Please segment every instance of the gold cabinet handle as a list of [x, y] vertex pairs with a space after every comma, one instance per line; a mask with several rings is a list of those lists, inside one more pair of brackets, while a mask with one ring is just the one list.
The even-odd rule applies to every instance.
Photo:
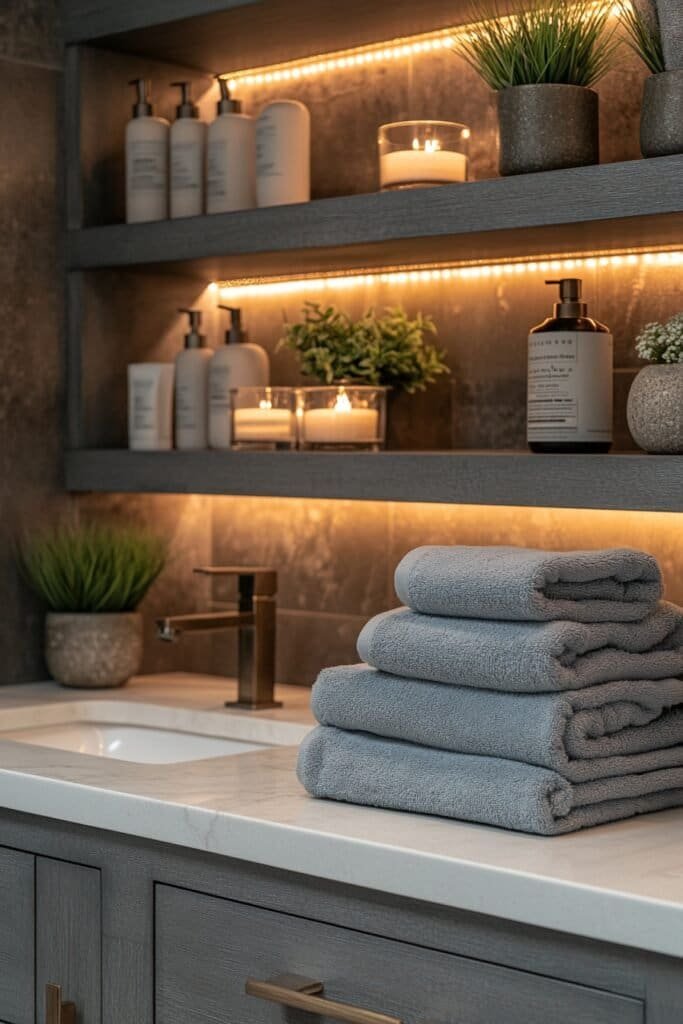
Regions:
[[74, 1002], [63, 1002], [61, 986], [51, 983], [47, 983], [45, 989], [45, 1024], [76, 1024], [76, 1009]]
[[285, 1006], [306, 1011], [351, 1024], [402, 1024], [401, 1020], [395, 1017], [352, 1005], [337, 1002], [324, 997], [324, 983], [296, 975], [282, 974], [264, 981], [251, 978], [247, 979], [245, 990], [246, 994]]

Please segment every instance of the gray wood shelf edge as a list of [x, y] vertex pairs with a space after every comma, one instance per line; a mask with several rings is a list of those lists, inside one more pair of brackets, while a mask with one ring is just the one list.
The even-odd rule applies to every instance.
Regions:
[[523, 452], [423, 452], [343, 453], [311, 452], [136, 452], [114, 449], [85, 449], [66, 452], [66, 486], [69, 491], [185, 493], [252, 496], [294, 497], [439, 503], [683, 512], [683, 457], [634, 454], [544, 456]]
[[[169, 264], [231, 257], [288, 255], [280, 260], [283, 269], [292, 266], [291, 254], [334, 252], [337, 266], [357, 265], [365, 253], [371, 260], [406, 262], [432, 254], [431, 259], [494, 255], [521, 255], [532, 250], [526, 232], [563, 225], [570, 229], [603, 221], [608, 225], [603, 233], [592, 230], [584, 245], [653, 245], [680, 242], [683, 208], [683, 156], [671, 156], [444, 186], [433, 189], [373, 193], [316, 200], [305, 204], [134, 225], [118, 224], [70, 231], [67, 238], [67, 264], [70, 270]], [[551, 242], [562, 251], [561, 234], [553, 230]], [[483, 244], [473, 244], [478, 235]]]

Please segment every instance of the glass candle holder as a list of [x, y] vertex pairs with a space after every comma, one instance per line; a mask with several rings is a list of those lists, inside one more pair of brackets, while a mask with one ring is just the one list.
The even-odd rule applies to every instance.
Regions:
[[297, 405], [296, 390], [289, 387], [247, 387], [232, 390], [232, 448], [290, 449], [295, 448], [297, 443]]
[[380, 173], [381, 190], [428, 187], [467, 180], [469, 128], [465, 124], [432, 120], [392, 122], [380, 127], [378, 138]]
[[386, 403], [387, 387], [344, 385], [307, 387], [300, 390], [299, 428], [300, 446], [306, 449], [352, 449], [379, 450], [384, 447], [386, 432]]

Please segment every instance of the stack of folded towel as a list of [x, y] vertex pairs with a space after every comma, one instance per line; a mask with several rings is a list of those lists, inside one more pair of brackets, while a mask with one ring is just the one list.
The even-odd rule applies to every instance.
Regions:
[[323, 670], [314, 688], [312, 704], [320, 725], [303, 741], [298, 764], [299, 781], [315, 796], [380, 807], [440, 815], [550, 836], [642, 813], [683, 805], [683, 610], [661, 600], [661, 570], [651, 555], [631, 550], [552, 552], [505, 547], [423, 547], [409, 553], [396, 569], [396, 590], [406, 607], [376, 616], [362, 629], [357, 646], [365, 664]]

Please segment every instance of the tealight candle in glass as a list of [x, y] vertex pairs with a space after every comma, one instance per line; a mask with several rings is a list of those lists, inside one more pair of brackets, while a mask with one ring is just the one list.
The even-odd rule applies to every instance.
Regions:
[[422, 120], [390, 123], [380, 127], [378, 139], [380, 170], [381, 190], [428, 187], [467, 180], [469, 128], [464, 124], [442, 121]]
[[303, 387], [300, 392], [299, 432], [301, 448], [318, 449], [336, 448], [378, 450], [384, 447], [386, 431], [386, 398], [387, 388], [379, 386], [341, 385]]
[[296, 390], [289, 387], [247, 387], [232, 390], [232, 443], [234, 448], [289, 449], [295, 448], [297, 443]]

